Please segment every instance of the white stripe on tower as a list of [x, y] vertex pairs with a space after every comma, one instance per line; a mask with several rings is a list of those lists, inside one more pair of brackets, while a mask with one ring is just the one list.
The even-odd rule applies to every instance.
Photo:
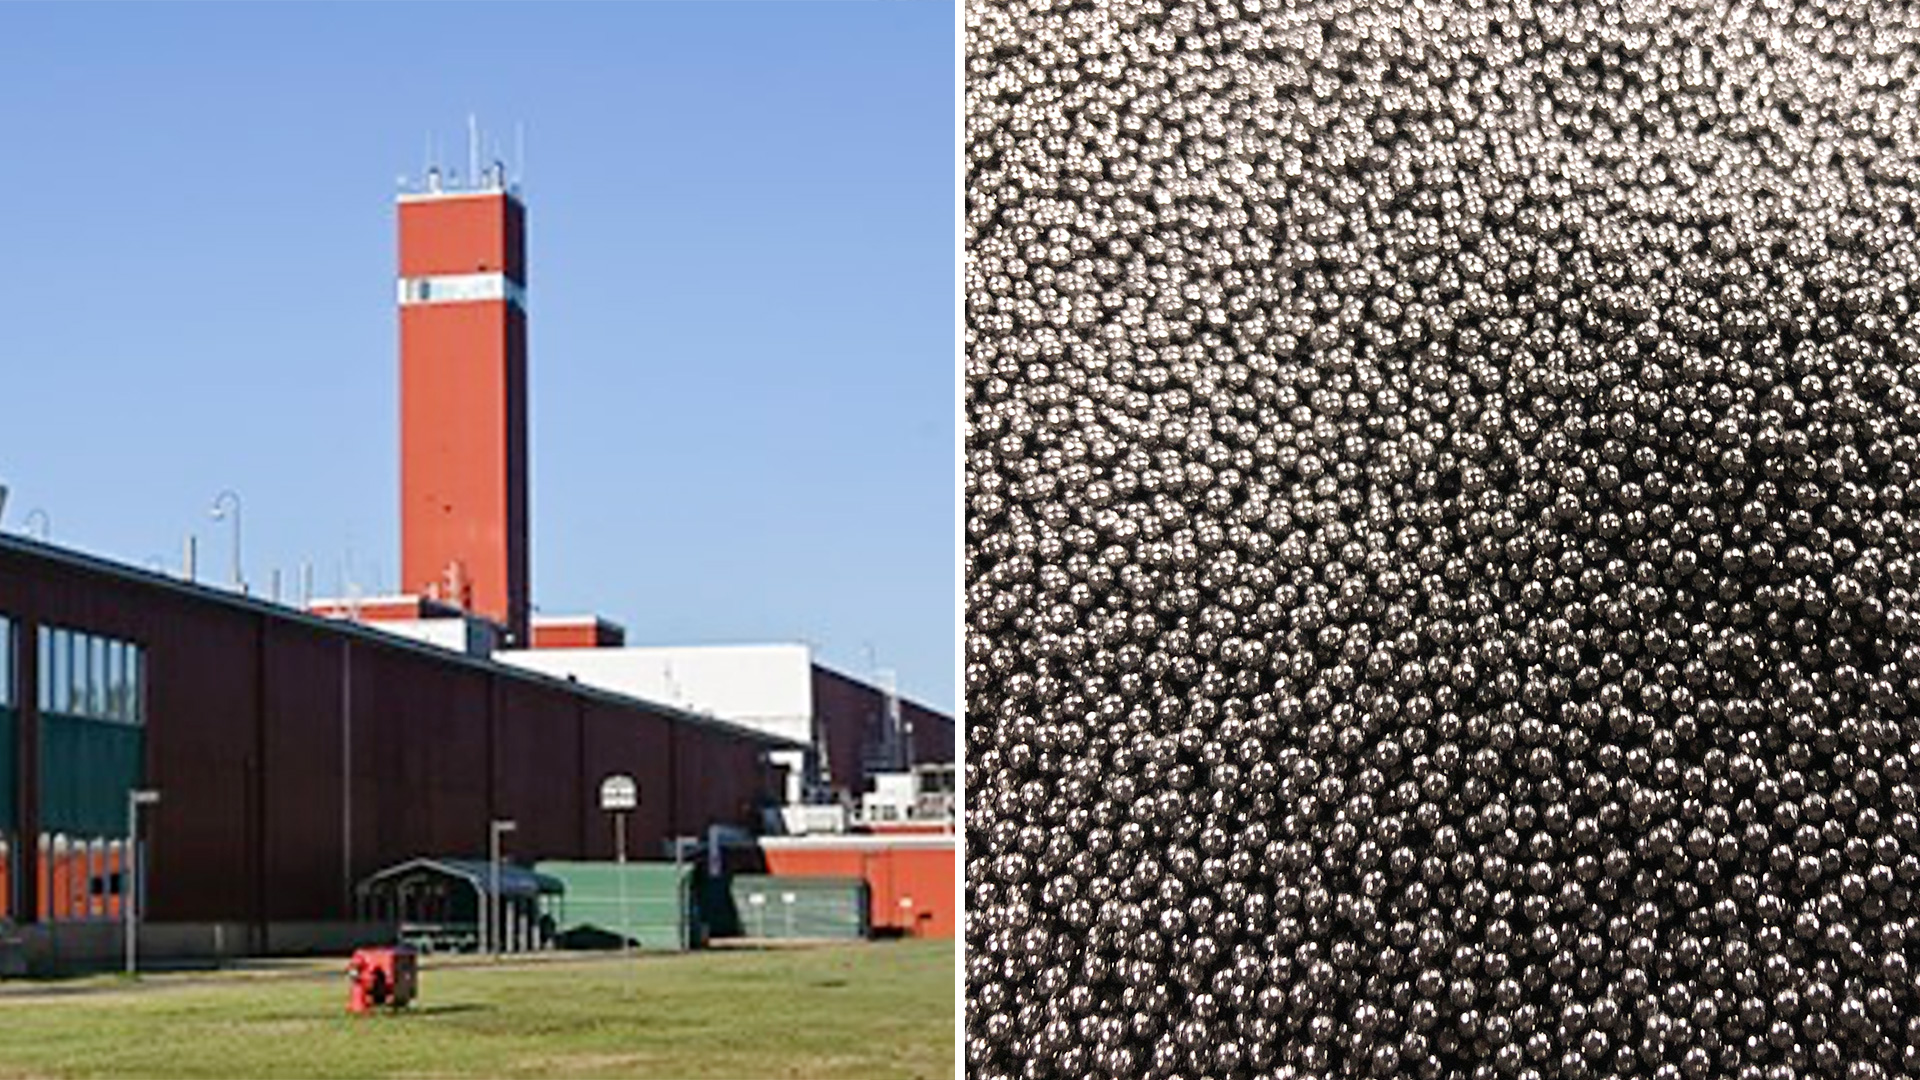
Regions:
[[524, 311], [527, 307], [524, 286], [510, 280], [505, 274], [496, 272], [402, 278], [398, 283], [398, 302], [404, 306], [431, 304], [495, 301], [506, 300]]

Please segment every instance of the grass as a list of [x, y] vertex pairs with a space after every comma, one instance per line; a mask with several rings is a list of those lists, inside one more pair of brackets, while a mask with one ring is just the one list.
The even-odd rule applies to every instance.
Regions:
[[421, 972], [421, 996], [411, 1010], [362, 1018], [346, 1015], [344, 964], [291, 975], [200, 974], [148, 977], [136, 986], [107, 977], [0, 994], [0, 1077], [450, 1077], [457, 1076], [626, 1077], [952, 1077], [954, 1054], [953, 943], [913, 941], [755, 951], [726, 950], [633, 959], [546, 960], [501, 966], [430, 966]]

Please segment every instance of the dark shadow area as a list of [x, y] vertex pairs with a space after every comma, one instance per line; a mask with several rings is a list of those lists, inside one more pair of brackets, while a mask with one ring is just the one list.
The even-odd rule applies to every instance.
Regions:
[[605, 951], [621, 949], [623, 942], [622, 936], [595, 926], [578, 926], [560, 933], [554, 937], [554, 946], [562, 950]]

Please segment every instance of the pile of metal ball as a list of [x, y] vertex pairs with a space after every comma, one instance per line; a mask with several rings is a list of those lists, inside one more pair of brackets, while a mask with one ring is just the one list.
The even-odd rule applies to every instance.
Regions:
[[1920, 1075], [1920, 412], [1920, 6], [1864, 2], [1012, 2], [973, 0], [966, 12], [966, 1062], [977, 1077], [1884, 1078]]

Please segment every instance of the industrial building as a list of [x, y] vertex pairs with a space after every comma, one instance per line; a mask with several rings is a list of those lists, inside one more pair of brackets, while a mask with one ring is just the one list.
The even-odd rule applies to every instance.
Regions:
[[[952, 770], [952, 719], [817, 663], [807, 647], [626, 648], [624, 630], [602, 616], [535, 617], [528, 566], [526, 208], [498, 165], [460, 189], [433, 175], [398, 200], [402, 595], [311, 600], [295, 607], [22, 539], [0, 538], [0, 952], [87, 957], [110, 954], [129, 887], [154, 940], [190, 951], [210, 934], [222, 951], [263, 953], [339, 945], [361, 931], [359, 884], [409, 860], [470, 858], [485, 853], [496, 822], [513, 822], [505, 853], [516, 862], [611, 859], [616, 853], [595, 792], [609, 773], [636, 778], [641, 798], [626, 828], [631, 853], [657, 859], [672, 837], [792, 832], [790, 805], [839, 808], [826, 832], [856, 831], [876, 777]], [[947, 889], [905, 931], [952, 930], [951, 836], [947, 837]], [[158, 792], [138, 837], [138, 874], [128, 878], [129, 799], [136, 789]]]
[[611, 858], [613, 845], [593, 796], [603, 774], [624, 771], [639, 780], [643, 798], [629, 825], [634, 849], [656, 854], [668, 836], [697, 833], [716, 823], [756, 829], [776, 795], [766, 753], [790, 744], [752, 729], [215, 589], [11, 538], [0, 540], [0, 616], [8, 660], [0, 687], [0, 826], [6, 837], [6, 917], [16, 924], [107, 919], [118, 884], [111, 871], [90, 875], [84, 899], [59, 892], [49, 864], [55, 854], [97, 850], [113, 861], [126, 832], [126, 792], [143, 786], [161, 792], [146, 838], [147, 917], [154, 922], [231, 923], [261, 950], [271, 947], [270, 926], [348, 920], [357, 880], [421, 853], [482, 853], [491, 820], [513, 819], [512, 852], [523, 857]]

